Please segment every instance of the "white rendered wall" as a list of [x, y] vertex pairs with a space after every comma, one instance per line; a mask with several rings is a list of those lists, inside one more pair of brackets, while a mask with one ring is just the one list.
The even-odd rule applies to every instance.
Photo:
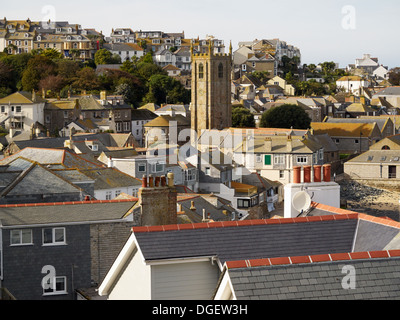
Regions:
[[304, 191], [308, 193], [311, 198], [311, 201], [318, 203], [323, 204], [337, 208], [340, 208], [340, 186], [335, 182], [319, 182], [317, 183], [308, 183], [292, 184], [288, 184], [284, 186], [284, 218], [291, 218], [296, 217], [301, 213], [293, 208], [292, 201], [293, 197], [297, 192]]

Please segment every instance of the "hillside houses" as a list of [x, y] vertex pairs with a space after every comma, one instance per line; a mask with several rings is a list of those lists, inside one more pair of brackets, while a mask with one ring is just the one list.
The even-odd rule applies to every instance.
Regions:
[[[377, 61], [369, 57], [357, 62], [357, 68], [368, 68], [362, 72], [339, 79], [337, 95], [301, 96], [297, 81], [313, 74], [301, 73], [301, 50], [278, 39], [265, 39], [239, 43], [238, 50], [225, 50], [225, 42], [213, 36], [190, 38], [185, 32], [169, 33], [159, 30], [113, 29], [110, 36], [66, 22], [41, 22], [0, 20], [0, 48], [11, 54], [53, 49], [78, 66], [83, 66], [102, 83], [90, 89], [79, 88], [72, 77], [63, 86], [62, 92], [40, 90], [24, 91], [4, 90], [0, 103], [1, 146], [0, 169], [0, 299], [35, 300], [103, 300], [107, 299], [156, 300], [314, 299], [398, 298], [399, 223], [377, 210], [375, 217], [342, 209], [342, 180], [369, 180], [392, 186], [398, 181], [399, 125], [396, 87], [385, 87], [376, 79], [388, 77], [384, 66], [367, 69]], [[310, 128], [260, 128], [261, 117], [266, 111], [292, 103], [303, 109], [311, 120]], [[247, 109], [257, 121], [254, 128], [232, 128], [232, 106]], [[183, 82], [198, 103], [178, 103], [179, 87], [167, 94], [168, 76]], [[122, 59], [123, 65], [93, 65], [94, 54], [103, 48]], [[349, 291], [343, 286], [343, 265], [356, 267], [357, 287]], [[150, 87], [138, 84], [151, 82], [145, 73], [160, 75], [166, 82]], [[300, 73], [286, 75], [282, 70], [289, 58]], [[132, 86], [131, 95], [120, 88], [120, 84]], [[117, 70], [112, 78], [108, 68]]]

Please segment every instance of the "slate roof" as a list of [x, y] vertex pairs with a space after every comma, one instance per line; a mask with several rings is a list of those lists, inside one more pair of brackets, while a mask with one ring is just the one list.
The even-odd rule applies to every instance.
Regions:
[[94, 186], [94, 190], [102, 190], [106, 189], [122, 187], [139, 186], [142, 184], [140, 180], [122, 172], [114, 168], [99, 168], [97, 169], [81, 170], [83, 174], [87, 175], [87, 176], [95, 181]]
[[[291, 299], [302, 300], [322, 299], [327, 300], [338, 300], [399, 299], [400, 285], [400, 251], [387, 253], [386, 258], [379, 257], [386, 255], [377, 253], [373, 259], [369, 258], [373, 253], [366, 253], [358, 255], [336, 256], [339, 261], [331, 261], [327, 262], [320, 258], [321, 262], [315, 257], [316, 262], [307, 262], [307, 257], [298, 264], [286, 264], [251, 267], [228, 268], [229, 276], [236, 298], [240, 300], [287, 300]], [[356, 287], [350, 290], [343, 288], [342, 281], [347, 274], [343, 269], [346, 264], [356, 269]], [[387, 259], [390, 253], [395, 256]]]
[[298, 256], [312, 254], [351, 252], [352, 248], [354, 235], [357, 228], [358, 216], [355, 215], [347, 219], [337, 220], [331, 218], [323, 221], [320, 217], [314, 217], [315, 221], [308, 223], [291, 223], [293, 220], [283, 219], [213, 222], [215, 223], [189, 224], [172, 226], [144, 227], [132, 228], [136, 239], [145, 260], [155, 260], [188, 257], [217, 256], [221, 263], [228, 261], [251, 259], [259, 259], [267, 257]]
[[47, 169], [41, 165], [36, 163], [34, 163], [27, 169], [1, 192], [1, 196], [9, 195], [12, 196], [20, 195], [47, 194], [55, 194], [59, 193], [63, 194], [76, 193], [80, 193], [81, 189], [68, 181]]
[[310, 127], [314, 130], [314, 134], [327, 134], [332, 137], [359, 137], [361, 131], [363, 137], [370, 137], [374, 133], [374, 129], [377, 124], [375, 123], [336, 123], [316, 122], [312, 122]]
[[31, 148], [27, 147], [12, 155], [0, 160], [0, 165], [5, 165], [9, 164], [14, 160], [21, 157], [37, 162], [43, 165], [48, 165], [63, 164], [65, 167], [83, 169], [97, 168], [102, 167], [66, 150], [58, 149], [35, 148]]
[[49, 225], [59, 223], [85, 222], [118, 220], [123, 218], [138, 201], [137, 199], [134, 200], [115, 200], [81, 201], [73, 202], [26, 204], [0, 205], [0, 220], [3, 226], [17, 226], [43, 224]]

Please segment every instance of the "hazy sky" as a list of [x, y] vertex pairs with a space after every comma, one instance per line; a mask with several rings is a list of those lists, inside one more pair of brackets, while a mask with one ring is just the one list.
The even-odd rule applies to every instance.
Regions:
[[80, 24], [85, 28], [94, 28], [108, 36], [112, 28], [125, 27], [135, 30], [155, 30], [167, 32], [178, 32], [185, 31], [186, 38], [203, 38], [207, 35], [213, 35], [217, 38], [224, 40], [227, 49], [231, 40], [235, 51], [239, 41], [251, 41], [255, 39], [269, 39], [278, 38], [300, 48], [302, 55], [302, 63], [318, 63], [326, 61], [334, 61], [344, 67], [352, 63], [366, 53], [378, 58], [380, 63], [390, 67], [400, 66], [400, 41], [398, 36], [400, 9], [400, 0], [345, 0], [288, 0], [284, 1], [256, 0], [249, 1], [227, 0], [117, 0], [78, 1], [74, 0], [62, 1], [20, 0], [2, 3], [2, 14], [10, 20], [17, 19], [46, 20], [50, 18]]

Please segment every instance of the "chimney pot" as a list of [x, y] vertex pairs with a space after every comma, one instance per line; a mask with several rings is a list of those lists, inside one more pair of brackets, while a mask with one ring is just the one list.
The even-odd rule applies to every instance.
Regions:
[[153, 178], [153, 176], [151, 175], [149, 175], [149, 187], [154, 187]]
[[171, 172], [170, 171], [167, 175], [168, 179], [168, 187], [173, 187], [174, 185], [174, 174]]
[[143, 188], [147, 188], [147, 176], [145, 175], [143, 175], [142, 180], [142, 186]]
[[160, 185], [160, 177], [155, 177], [155, 187], [159, 187]]
[[163, 176], [161, 176], [161, 187], [165, 187], [166, 185], [166, 178], [163, 174]]
[[311, 166], [304, 166], [303, 171], [304, 169], [304, 183], [310, 183], [311, 181]]

